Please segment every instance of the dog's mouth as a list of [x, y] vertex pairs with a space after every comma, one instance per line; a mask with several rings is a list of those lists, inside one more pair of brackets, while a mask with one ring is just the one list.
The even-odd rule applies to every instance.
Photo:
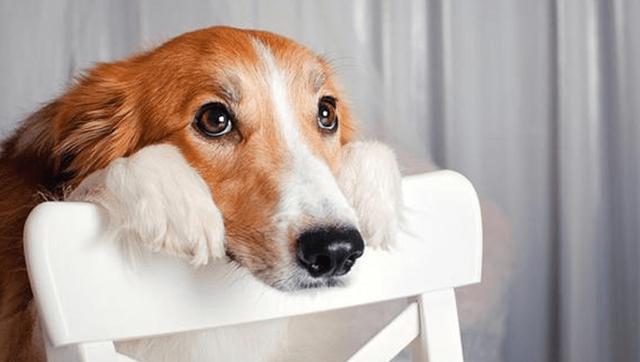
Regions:
[[294, 273], [289, 277], [277, 280], [272, 285], [273, 287], [281, 291], [292, 292], [301, 290], [314, 289], [338, 287], [345, 286], [348, 282], [348, 278], [345, 276], [336, 276], [315, 278], [310, 276], [304, 271], [300, 271], [300, 273]]
[[245, 268], [255, 277], [263, 283], [271, 287], [284, 292], [292, 292], [313, 289], [329, 288], [347, 286], [349, 279], [348, 275], [314, 277], [309, 274], [307, 270], [297, 265], [289, 267], [280, 268], [276, 267], [270, 268], [260, 268], [256, 270], [245, 265], [237, 257], [233, 252], [226, 250], [227, 257], [240, 268]]
[[305, 278], [292, 277], [278, 280], [274, 283], [271, 286], [279, 290], [287, 292], [293, 292], [302, 290], [315, 289], [338, 287], [345, 286], [347, 283], [347, 278], [343, 277]]

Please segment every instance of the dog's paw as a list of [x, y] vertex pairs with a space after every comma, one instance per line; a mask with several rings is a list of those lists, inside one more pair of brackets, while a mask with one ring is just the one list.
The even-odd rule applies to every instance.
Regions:
[[343, 192], [356, 211], [359, 221], [361, 233], [369, 246], [386, 248], [394, 243], [399, 226], [402, 209], [401, 176], [394, 152], [386, 145], [376, 142], [355, 142], [348, 145], [344, 151], [341, 169], [338, 181]]
[[67, 200], [76, 201], [87, 201], [99, 204], [106, 209], [110, 219], [111, 230], [117, 233], [119, 239], [129, 243], [138, 243], [146, 246], [152, 250], [188, 258], [195, 265], [207, 264], [209, 257], [224, 257], [224, 227], [222, 215], [214, 203], [208, 187], [204, 181], [175, 147], [167, 145], [155, 145], [146, 147], [129, 157], [117, 159], [106, 168], [90, 175], [68, 196]]

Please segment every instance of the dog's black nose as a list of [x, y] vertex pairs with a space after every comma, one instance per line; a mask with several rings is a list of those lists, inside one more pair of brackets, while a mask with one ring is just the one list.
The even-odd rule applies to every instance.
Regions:
[[363, 253], [364, 249], [364, 242], [359, 232], [354, 228], [341, 228], [331, 227], [329, 228], [320, 228], [305, 232], [298, 237], [297, 244], [297, 257], [298, 261], [309, 273], [312, 277], [320, 277], [339, 276], [348, 273], [355, 262]]

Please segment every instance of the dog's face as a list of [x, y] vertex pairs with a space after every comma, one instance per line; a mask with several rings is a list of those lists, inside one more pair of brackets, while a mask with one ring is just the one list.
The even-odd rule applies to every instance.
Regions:
[[[364, 245], [358, 230], [356, 215], [338, 187], [335, 176], [340, 172], [342, 149], [354, 136], [351, 116], [329, 66], [324, 60], [292, 41], [269, 33], [223, 28], [211, 28], [183, 35], [152, 51], [121, 62], [99, 67], [58, 102], [70, 110], [56, 118], [68, 120], [53, 126], [60, 143], [56, 148], [62, 160], [61, 167], [79, 177], [101, 167], [115, 156], [125, 156], [149, 144], [168, 143], [175, 145], [208, 185], [215, 203], [224, 217], [227, 254], [266, 283], [281, 289], [290, 289], [333, 284], [348, 271], [363, 251]], [[95, 113], [117, 124], [105, 132], [99, 122], [88, 121], [82, 117], [95, 117]], [[88, 112], [77, 111], [90, 106], [98, 109]], [[90, 147], [89, 151], [78, 152], [81, 147]]]
[[280, 288], [291, 288], [331, 283], [336, 276], [346, 273], [362, 251], [362, 240], [358, 234], [355, 214], [337, 186], [335, 175], [339, 172], [342, 147], [351, 137], [352, 121], [342, 96], [334, 83], [331, 69], [320, 58], [289, 40], [269, 34], [225, 30], [187, 35], [179, 50], [165, 50], [194, 60], [179, 64], [176, 73], [185, 73], [184, 78], [176, 77], [176, 88], [188, 89], [173, 117], [181, 122], [181, 129], [171, 135], [168, 140], [179, 148], [193, 167], [200, 173], [210, 187], [215, 202], [224, 216], [228, 254], [263, 280]]

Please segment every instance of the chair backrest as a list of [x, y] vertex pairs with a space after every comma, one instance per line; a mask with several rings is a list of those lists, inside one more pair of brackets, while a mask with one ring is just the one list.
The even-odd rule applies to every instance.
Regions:
[[427, 174], [405, 177], [403, 183], [405, 210], [404, 231], [398, 235], [397, 246], [389, 250], [367, 250], [352, 272], [349, 286], [284, 294], [266, 286], [241, 269], [224, 262], [218, 262], [196, 270], [181, 259], [150, 253], [133, 265], [120, 244], [107, 238], [105, 217], [95, 205], [84, 203], [50, 202], [39, 205], [30, 215], [25, 227], [25, 249], [29, 273], [42, 324], [51, 344], [56, 346], [95, 341], [109, 341], [179, 332], [309, 313], [421, 294], [427, 291], [469, 284], [480, 281], [482, 239], [479, 204], [474, 189], [464, 177], [451, 171], [440, 171]]

